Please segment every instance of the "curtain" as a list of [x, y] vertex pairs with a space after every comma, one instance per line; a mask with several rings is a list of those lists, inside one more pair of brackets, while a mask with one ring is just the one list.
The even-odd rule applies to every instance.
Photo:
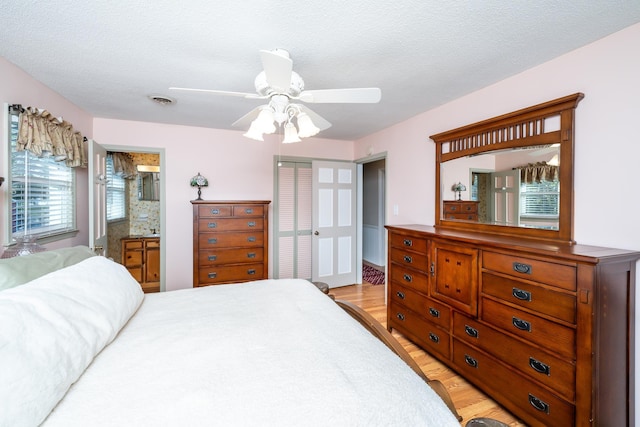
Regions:
[[530, 184], [535, 182], [539, 183], [542, 181], [554, 181], [558, 180], [558, 166], [550, 165], [545, 162], [539, 162], [537, 163], [524, 165], [516, 168], [520, 170], [521, 182]]
[[87, 147], [81, 134], [73, 129], [72, 125], [66, 121], [56, 118], [46, 110], [40, 110], [36, 108], [29, 107], [20, 112], [18, 136], [16, 147], [17, 151], [27, 150], [39, 157], [53, 156], [56, 161], [64, 161], [68, 167], [87, 167]]
[[137, 170], [132, 158], [128, 153], [114, 152], [107, 155], [112, 157], [114, 174], [122, 178], [127, 179], [134, 179], [137, 175]]

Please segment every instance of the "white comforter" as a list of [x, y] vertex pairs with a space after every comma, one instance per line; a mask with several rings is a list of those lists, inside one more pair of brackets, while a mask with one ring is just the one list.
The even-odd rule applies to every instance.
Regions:
[[111, 344], [96, 356], [92, 363], [45, 420], [44, 426], [412, 426], [456, 426], [460, 425], [435, 393], [395, 355], [306, 280], [266, 280], [244, 284], [224, 285], [147, 295], [139, 309]]

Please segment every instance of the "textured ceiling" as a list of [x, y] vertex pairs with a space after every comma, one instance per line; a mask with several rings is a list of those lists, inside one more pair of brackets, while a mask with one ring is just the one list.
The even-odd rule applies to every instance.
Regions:
[[[256, 100], [199, 93], [169, 92], [171, 86], [254, 92], [253, 80], [262, 69], [258, 50], [280, 48], [290, 51], [294, 70], [303, 77], [306, 89], [378, 87], [383, 91], [380, 104], [311, 104], [307, 105], [334, 125], [318, 137], [352, 140], [377, 131], [558, 56], [640, 21], [640, 1], [477, 0], [455, 1], [429, 0], [327, 0], [321, 1], [215, 0], [112, 0], [103, 2], [80, 0], [3, 0], [0, 12], [0, 54], [95, 117], [123, 119], [229, 129], [236, 120], [263, 102]], [[151, 102], [146, 96], [156, 93], [177, 99], [177, 104], [165, 107]]]

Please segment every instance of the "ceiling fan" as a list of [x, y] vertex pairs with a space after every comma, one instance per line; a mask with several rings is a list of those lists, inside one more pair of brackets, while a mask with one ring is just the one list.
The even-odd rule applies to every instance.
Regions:
[[274, 133], [278, 126], [284, 126], [284, 143], [300, 141], [299, 137], [310, 137], [330, 127], [331, 123], [301, 103], [378, 103], [381, 98], [381, 90], [377, 88], [360, 88], [309, 90], [304, 90], [304, 82], [301, 76], [293, 71], [293, 63], [288, 52], [282, 49], [260, 51], [263, 71], [258, 74], [254, 81], [256, 93], [250, 93], [204, 89], [172, 87], [169, 90], [174, 90], [210, 93], [220, 95], [242, 97], [249, 99], [261, 99], [268, 100], [267, 104], [257, 107], [233, 123], [233, 126], [245, 128], [249, 125], [249, 130], [243, 135], [253, 139], [263, 140], [262, 134]]

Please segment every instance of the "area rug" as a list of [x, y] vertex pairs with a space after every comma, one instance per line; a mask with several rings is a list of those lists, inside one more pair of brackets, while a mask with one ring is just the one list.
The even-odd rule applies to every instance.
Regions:
[[363, 280], [375, 285], [385, 284], [385, 275], [384, 271], [378, 270], [368, 265], [363, 264]]

